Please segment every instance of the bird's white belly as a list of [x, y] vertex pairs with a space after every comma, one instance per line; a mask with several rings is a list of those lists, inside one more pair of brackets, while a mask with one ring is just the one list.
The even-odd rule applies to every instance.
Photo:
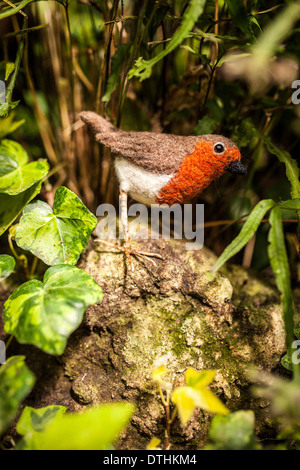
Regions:
[[173, 174], [165, 175], [161, 175], [150, 172], [130, 162], [126, 159], [118, 156], [115, 160], [115, 168], [117, 177], [119, 181], [120, 189], [126, 192], [135, 200], [144, 204], [149, 205], [157, 203], [156, 196], [159, 192], [173, 176]]

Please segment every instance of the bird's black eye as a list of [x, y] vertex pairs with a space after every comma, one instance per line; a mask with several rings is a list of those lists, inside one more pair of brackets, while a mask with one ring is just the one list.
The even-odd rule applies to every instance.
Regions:
[[225, 151], [225, 147], [222, 142], [217, 142], [214, 146], [214, 151], [216, 154], [220, 154], [224, 152]]

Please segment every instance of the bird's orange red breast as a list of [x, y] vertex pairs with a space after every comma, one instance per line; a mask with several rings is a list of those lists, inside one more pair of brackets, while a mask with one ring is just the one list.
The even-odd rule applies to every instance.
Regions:
[[173, 177], [160, 191], [156, 199], [159, 204], [165, 203], [169, 205], [177, 203], [181, 204], [187, 202], [200, 193], [212, 182], [222, 175], [226, 171], [226, 167], [232, 162], [241, 160], [241, 155], [237, 147], [229, 147], [221, 154], [214, 153], [214, 142], [208, 141], [200, 141], [195, 146], [193, 153], [184, 157], [178, 170]]

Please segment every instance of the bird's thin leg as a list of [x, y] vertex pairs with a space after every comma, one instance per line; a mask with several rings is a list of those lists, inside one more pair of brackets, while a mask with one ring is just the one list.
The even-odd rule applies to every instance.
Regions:
[[123, 228], [123, 234], [124, 238], [123, 249], [127, 259], [129, 266], [131, 266], [131, 260], [130, 255], [132, 251], [130, 248], [128, 241], [129, 241], [128, 230], [128, 221], [127, 200], [127, 192], [121, 189], [120, 192], [120, 201], [121, 217], [121, 221]]
[[124, 239], [123, 246], [119, 246], [115, 244], [108, 242], [105, 240], [95, 240], [110, 246], [117, 248], [116, 249], [125, 253], [128, 265], [132, 271], [133, 267], [131, 259], [131, 255], [134, 255], [138, 257], [145, 257], [156, 266], [155, 262], [152, 258], [164, 259], [161, 255], [155, 253], [151, 253], [138, 251], [134, 249], [130, 246], [129, 239], [128, 215], [127, 206], [127, 194], [124, 190], [120, 190], [120, 216], [121, 222], [123, 229], [123, 237]]

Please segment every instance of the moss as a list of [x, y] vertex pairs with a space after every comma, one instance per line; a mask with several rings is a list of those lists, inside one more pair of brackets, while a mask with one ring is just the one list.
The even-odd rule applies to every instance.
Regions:
[[[156, 385], [151, 381], [151, 370], [163, 364], [170, 371], [168, 379], [174, 386], [183, 385], [185, 372], [190, 367], [197, 369], [217, 369], [217, 374], [211, 388], [231, 410], [254, 408], [260, 427], [268, 421], [267, 411], [254, 402], [249, 391], [251, 384], [247, 376], [247, 369], [254, 366], [270, 371], [280, 365], [280, 358], [285, 349], [285, 338], [278, 292], [274, 287], [248, 271], [235, 267], [228, 269], [228, 277], [218, 274], [212, 276], [207, 273], [216, 260], [215, 256], [205, 249], [194, 252], [187, 252], [181, 242], [158, 240], [134, 242], [140, 250], [163, 253], [165, 261], [156, 260], [156, 266], [148, 262], [141, 263], [133, 259], [135, 271], [126, 275], [122, 256], [97, 248], [97, 254], [91, 245], [83, 255], [80, 267], [90, 273], [102, 288], [105, 296], [101, 302], [87, 309], [82, 326], [70, 338], [66, 352], [60, 359], [60, 374], [51, 376], [53, 390], [59, 390], [59, 404], [66, 404], [69, 409], [79, 410], [87, 405], [117, 400], [124, 400], [136, 403], [137, 409], [132, 422], [117, 447], [125, 449], [132, 448], [143, 449], [153, 436], [164, 438], [165, 417]], [[197, 413], [184, 430], [176, 420], [172, 438], [173, 448], [199, 448], [205, 444], [210, 418], [208, 414]], [[41, 387], [46, 366], [35, 371], [38, 379], [36, 393], [42, 406], [53, 402], [48, 390]], [[26, 353], [30, 366], [30, 354]], [[36, 400], [34, 406], [40, 406]]]

